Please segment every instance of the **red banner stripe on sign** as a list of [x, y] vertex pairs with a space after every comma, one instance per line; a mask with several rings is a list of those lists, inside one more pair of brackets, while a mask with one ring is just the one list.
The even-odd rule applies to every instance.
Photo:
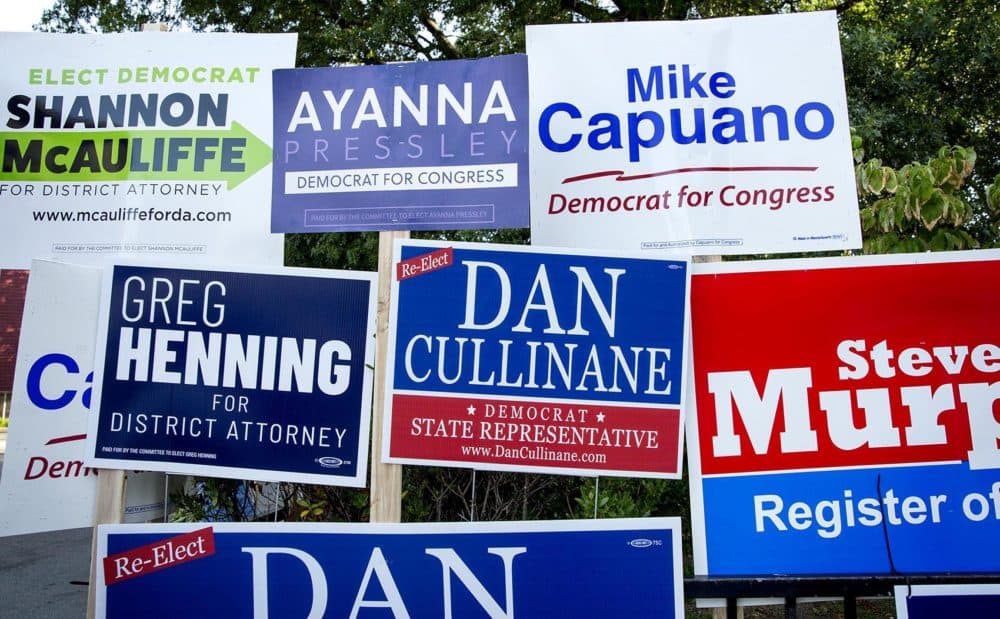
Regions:
[[401, 260], [397, 265], [396, 274], [399, 281], [451, 266], [454, 264], [453, 252], [452, 248], [444, 248], [405, 260]]
[[103, 562], [105, 581], [107, 586], [209, 556], [215, 553], [213, 528], [208, 527], [106, 557]]
[[665, 474], [678, 474], [678, 452], [680, 425], [680, 410], [584, 404], [457, 397], [394, 395], [392, 402], [393, 419], [390, 456], [396, 458], [418, 458], [469, 464], [572, 468], [600, 471], [652, 471]]

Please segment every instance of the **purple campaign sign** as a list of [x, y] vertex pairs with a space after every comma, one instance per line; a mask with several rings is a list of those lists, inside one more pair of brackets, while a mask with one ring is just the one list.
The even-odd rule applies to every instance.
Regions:
[[683, 585], [680, 518], [658, 518], [515, 522], [403, 524], [253, 523], [133, 525], [102, 525], [98, 530], [97, 553], [96, 616], [108, 619], [206, 617], [217, 619], [262, 617], [401, 618], [544, 618], [603, 619], [609, 617], [683, 617]]
[[274, 135], [271, 231], [276, 232], [308, 232], [386, 230], [498, 229], [528, 226], [527, 62], [524, 54], [481, 59], [333, 68], [276, 70], [273, 75]]

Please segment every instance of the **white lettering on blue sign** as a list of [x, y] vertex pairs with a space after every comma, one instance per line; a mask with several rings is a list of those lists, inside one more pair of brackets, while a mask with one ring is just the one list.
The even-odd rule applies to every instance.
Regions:
[[[452, 602], [452, 575], [456, 578], [491, 619], [514, 619], [513, 561], [515, 557], [527, 552], [527, 547], [512, 547], [488, 548], [487, 552], [502, 559], [504, 575], [504, 604], [503, 608], [453, 548], [426, 548], [424, 553], [438, 559], [442, 568], [442, 595], [445, 619], [453, 619]], [[325, 569], [315, 557], [301, 549], [289, 547], [242, 547], [241, 551], [251, 556], [253, 591], [253, 619], [269, 619], [268, 583], [268, 556], [273, 555], [288, 555], [301, 561], [309, 576], [312, 592], [307, 619], [318, 619], [326, 615], [329, 593]], [[373, 547], [351, 608], [350, 619], [356, 619], [362, 610], [368, 608], [389, 609], [395, 619], [409, 619], [410, 615], [390, 567], [380, 547]], [[367, 595], [373, 576], [381, 589], [381, 599], [369, 599]]]
[[[313, 393], [315, 388], [329, 396], [341, 395], [350, 388], [352, 351], [347, 343], [341, 340], [318, 341], [312, 338], [299, 338], [161, 328], [122, 326], [119, 331], [115, 380], [232, 388], [257, 389], [271, 391]], [[142, 321], [189, 327], [219, 328], [224, 324], [226, 287], [222, 282], [181, 279], [176, 286], [168, 278], [152, 277], [148, 282], [143, 276], [133, 275], [124, 281], [121, 318], [131, 325]], [[183, 348], [183, 359], [178, 358], [178, 348]]]
[[[478, 386], [520, 387], [551, 390], [587, 391], [670, 396], [673, 384], [667, 376], [673, 353], [670, 348], [610, 345], [532, 340], [517, 343], [512, 339], [488, 340], [484, 338], [418, 335], [411, 336], [405, 347], [403, 363], [408, 378], [418, 384], [433, 379], [447, 385], [459, 383]], [[528, 323], [529, 317], [540, 312], [546, 325], [540, 335], [590, 336], [592, 331], [599, 331], [611, 338], [615, 338], [619, 282], [628, 270], [604, 268], [598, 284], [585, 266], [571, 266], [567, 269], [576, 281], [572, 327], [560, 322], [549, 273], [544, 264], [538, 266], [526, 298], [513, 299], [511, 278], [504, 266], [496, 262], [464, 260], [460, 263], [466, 268], [466, 282], [464, 318], [456, 327], [461, 330], [483, 332], [498, 331], [511, 315], [519, 316], [517, 323], [509, 327], [509, 333], [535, 333]], [[497, 295], [484, 295], [479, 288], [488, 277], [500, 289]], [[523, 370], [511, 370], [516, 365], [510, 360], [527, 355], [528, 367]], [[494, 363], [483, 363], [487, 359], [499, 359], [499, 371], [481, 372], [482, 367], [496, 367]], [[598, 325], [584, 325], [584, 315], [596, 315]], [[493, 304], [485, 307], [486, 298]]]
[[[425, 127], [431, 124], [444, 127], [452, 116], [464, 125], [486, 124], [493, 115], [502, 116], [507, 122], [516, 122], [516, 117], [502, 81], [494, 80], [487, 95], [477, 109], [473, 97], [473, 84], [465, 81], [460, 95], [454, 94], [447, 84], [437, 83], [433, 105], [428, 84], [418, 85], [415, 95], [398, 85], [393, 88], [391, 100], [391, 125], [398, 128], [406, 125], [405, 116], [409, 117], [417, 126]], [[330, 90], [323, 90], [322, 94], [329, 116], [327, 129], [331, 131], [341, 131], [346, 116], [353, 112], [350, 129], [359, 129], [366, 123], [372, 123], [379, 128], [389, 127], [378, 89], [366, 88], [357, 103], [350, 107], [355, 90], [349, 87], [338, 94]], [[286, 129], [286, 133], [293, 133], [302, 125], [308, 126], [314, 131], [324, 130], [323, 121], [310, 91], [302, 91]], [[435, 114], [432, 124], [430, 116], [432, 104]]]

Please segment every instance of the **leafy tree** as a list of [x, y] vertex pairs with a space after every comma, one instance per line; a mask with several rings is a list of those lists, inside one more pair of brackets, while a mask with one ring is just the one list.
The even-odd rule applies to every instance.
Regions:
[[339, 63], [372, 64], [412, 60], [468, 58], [524, 51], [524, 28], [525, 24], [654, 20], [760, 14], [825, 9], [846, 10], [857, 1], [803, 0], [616, 0], [544, 0], [536, 2], [465, 0], [392, 0], [388, 2], [294, 0], [236, 0], [225, 2], [213, 0], [161, 0], [151, 3], [135, 0], [58, 0], [43, 18], [43, 29], [62, 32], [105, 32], [139, 30], [143, 23], [156, 22], [203, 31], [260, 32], [298, 32], [300, 39], [298, 66], [326, 66]]
[[[861, 214], [865, 253], [891, 253], [973, 249], [982, 245], [975, 232], [996, 229], [1000, 214], [996, 198], [999, 185], [995, 184], [986, 190], [991, 197], [984, 211], [979, 213], [963, 198], [968, 188], [966, 184], [974, 169], [977, 154], [970, 148], [942, 146], [926, 163], [909, 163], [898, 170], [883, 165], [880, 159], [864, 160], [860, 137], [853, 136], [855, 151], [857, 184], [862, 205]], [[987, 242], [996, 242], [995, 235], [986, 234]]]
[[852, 122], [868, 149], [893, 169], [936, 156], [941, 145], [961, 145], [977, 152], [978, 165], [971, 173], [965, 198], [979, 212], [986, 206], [986, 186], [1000, 171], [1000, 100], [992, 94], [1000, 91], [1000, 5], [994, 2], [962, 0], [908, 0], [904, 1], [866, 0], [841, 15], [842, 46], [845, 62], [845, 75]]

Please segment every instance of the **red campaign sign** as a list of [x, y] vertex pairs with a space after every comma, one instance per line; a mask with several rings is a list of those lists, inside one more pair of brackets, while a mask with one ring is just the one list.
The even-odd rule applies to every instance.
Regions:
[[105, 582], [107, 586], [213, 555], [215, 551], [213, 527], [207, 527], [103, 558], [103, 562]]
[[787, 261], [734, 273], [735, 267], [704, 266], [692, 278], [692, 340], [701, 472], [705, 475], [883, 465], [968, 461], [971, 469], [1000, 467], [1000, 381], [1000, 326], [997, 310], [1000, 305], [1000, 253], [967, 252], [942, 258], [929, 255], [861, 260]]
[[595, 403], [575, 404], [498, 399], [396, 395], [392, 399], [396, 418], [390, 432], [395, 457], [518, 467], [580, 467], [592, 472], [609, 471], [646, 471], [659, 467], [666, 471], [677, 466], [681, 417], [678, 409], [612, 406]]
[[434, 251], [409, 259], [398, 262], [396, 271], [397, 281], [402, 281], [406, 279], [448, 267], [454, 264], [453, 252], [452, 248], [445, 248]]

